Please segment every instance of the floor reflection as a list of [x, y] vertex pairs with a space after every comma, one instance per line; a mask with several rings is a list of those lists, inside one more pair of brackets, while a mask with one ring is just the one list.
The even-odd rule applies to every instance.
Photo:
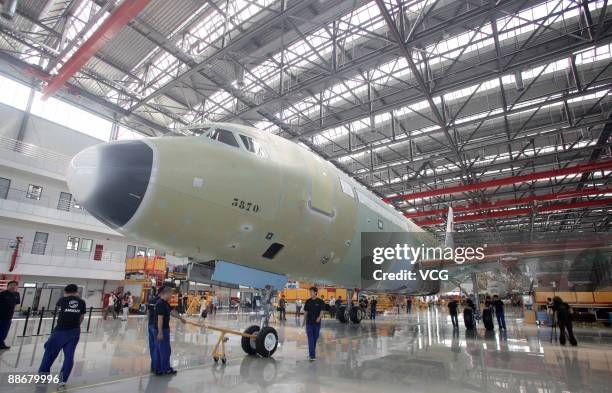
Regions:
[[[230, 337], [228, 344], [228, 364], [224, 366], [213, 364], [210, 354], [218, 334], [192, 325], [173, 325], [173, 366], [181, 371], [174, 377], [150, 376], [146, 319], [139, 317], [130, 318], [128, 322], [92, 320], [92, 331], [82, 335], [76, 354], [74, 370], [67, 391], [118, 392], [326, 392], [343, 390], [350, 392], [473, 392], [612, 392], [612, 336], [609, 329], [575, 327], [580, 347], [563, 347], [550, 340], [550, 329], [523, 324], [519, 319], [508, 316], [508, 331], [485, 332], [481, 325], [477, 331], [453, 330], [447, 315], [434, 309], [408, 315], [389, 315], [374, 321], [365, 321], [360, 325], [344, 325], [332, 320], [324, 321], [317, 361], [311, 364], [306, 357], [307, 347], [305, 331], [294, 319], [275, 325], [279, 333], [280, 345], [273, 359], [260, 359], [243, 355], [238, 337]], [[3, 378], [0, 391], [56, 391], [55, 386], [9, 386], [5, 377], [10, 372], [34, 372], [39, 365], [46, 336], [20, 338], [23, 321], [17, 321], [10, 336], [13, 348], [0, 354], [0, 367]], [[241, 330], [253, 323], [249, 316], [218, 315], [212, 323]]]

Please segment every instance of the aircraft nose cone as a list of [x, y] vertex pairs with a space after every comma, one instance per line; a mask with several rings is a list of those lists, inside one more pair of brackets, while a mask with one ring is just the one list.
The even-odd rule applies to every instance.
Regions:
[[150, 181], [153, 161], [153, 151], [147, 144], [141, 141], [121, 141], [95, 145], [80, 152], [71, 160], [67, 174], [67, 180], [69, 188], [80, 205], [96, 218], [112, 228], [118, 228], [123, 226], [133, 217], [141, 203]]

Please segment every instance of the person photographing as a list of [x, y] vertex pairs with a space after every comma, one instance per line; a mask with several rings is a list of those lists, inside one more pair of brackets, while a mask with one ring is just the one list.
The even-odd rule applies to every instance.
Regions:
[[306, 302], [304, 306], [304, 324], [306, 328], [306, 333], [308, 338], [309, 358], [310, 361], [316, 361], [316, 344], [319, 336], [321, 325], [321, 314], [325, 307], [325, 304], [323, 300], [317, 297], [318, 288], [314, 287], [310, 287], [310, 297]]

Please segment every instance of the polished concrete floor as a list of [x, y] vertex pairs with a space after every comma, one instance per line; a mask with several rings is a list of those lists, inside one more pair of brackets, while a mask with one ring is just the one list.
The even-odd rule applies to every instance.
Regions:
[[[318, 361], [311, 363], [306, 359], [307, 345], [305, 332], [290, 315], [284, 323], [274, 322], [280, 337], [280, 345], [273, 358], [265, 359], [245, 356], [240, 347], [239, 336], [230, 337], [228, 344], [228, 363], [224, 366], [214, 364], [210, 355], [218, 333], [191, 325], [173, 324], [172, 364], [180, 372], [172, 378], [150, 375], [146, 322], [143, 317], [133, 316], [128, 321], [91, 319], [91, 333], [83, 333], [77, 349], [74, 369], [65, 391], [128, 393], [135, 392], [286, 392], [297, 393], [318, 392], [376, 393], [399, 392], [612, 392], [612, 330], [608, 328], [576, 328], [579, 344], [577, 348], [551, 343], [549, 328], [524, 325], [521, 320], [508, 315], [508, 333], [485, 334], [481, 325], [476, 334], [467, 334], [463, 327], [454, 334], [447, 314], [434, 309], [399, 315], [384, 316], [375, 321], [364, 321], [359, 325], [344, 325], [332, 320], [325, 320], [318, 349]], [[23, 321], [16, 321], [7, 340], [12, 350], [0, 352], [0, 392], [50, 392], [59, 390], [55, 385], [7, 384], [8, 374], [35, 372], [39, 365], [46, 336], [19, 337], [23, 330]], [[230, 316], [220, 314], [206, 321], [240, 330], [254, 323], [249, 316]], [[52, 321], [44, 320], [41, 333], [47, 332]], [[28, 334], [35, 333], [38, 326], [36, 322], [28, 327]], [[61, 365], [61, 355], [52, 371], [57, 372]]]

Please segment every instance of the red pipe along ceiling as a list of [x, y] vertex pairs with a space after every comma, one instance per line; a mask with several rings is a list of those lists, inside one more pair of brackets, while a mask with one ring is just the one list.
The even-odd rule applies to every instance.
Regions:
[[[486, 213], [472, 214], [454, 217], [454, 223], [463, 222], [467, 222], [483, 220], [518, 216], [529, 215], [533, 212], [540, 213], [545, 213], [590, 207], [607, 206], [612, 206], [612, 198], [606, 198], [597, 200], [577, 202], [564, 204], [553, 204], [536, 208], [522, 208], [498, 211]], [[445, 220], [444, 218], [435, 218], [435, 219], [415, 221], [415, 224], [422, 226], [428, 226], [444, 224]]]
[[388, 203], [398, 200], [412, 200], [436, 196], [452, 194], [483, 189], [526, 182], [544, 179], [560, 176], [564, 176], [601, 170], [612, 169], [612, 160], [579, 165], [571, 167], [557, 169], [503, 178], [484, 181], [477, 183], [437, 189], [414, 193], [402, 194], [395, 196], [382, 199]]
[[[500, 200], [478, 204], [469, 204], [465, 206], [457, 206], [453, 207], [453, 212], [473, 212], [485, 209], [493, 209], [530, 203], [582, 197], [612, 193], [612, 188], [589, 188], [587, 189], [555, 193], [543, 195], [533, 195], [528, 197], [517, 199], [508, 199]], [[415, 212], [403, 213], [406, 218], [418, 218], [432, 216], [443, 216], [447, 214], [448, 209], [437, 209]]]
[[44, 100], [52, 95], [58, 90], [74, 75], [81, 69], [83, 65], [107, 43], [117, 35], [124, 26], [125, 26], [145, 8], [149, 4], [150, 0], [125, 0], [115, 10], [63, 65], [59, 70], [57, 75], [52, 78], [47, 85], [42, 90]]

